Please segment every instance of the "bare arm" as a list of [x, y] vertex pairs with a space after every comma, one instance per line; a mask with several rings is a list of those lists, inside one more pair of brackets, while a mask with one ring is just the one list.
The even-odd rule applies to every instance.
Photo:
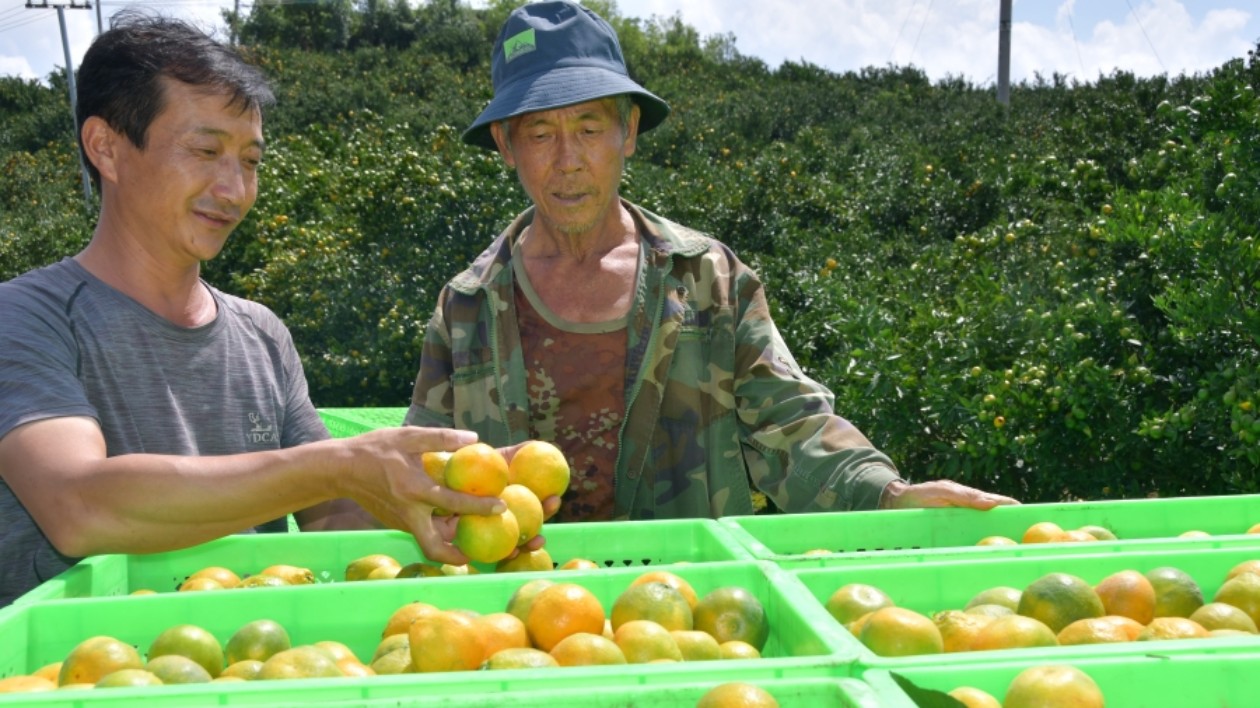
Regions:
[[439, 486], [423, 472], [419, 456], [426, 450], [452, 450], [475, 440], [475, 435], [463, 431], [413, 428], [386, 429], [351, 438], [330, 440], [279, 450], [210, 457], [137, 454], [109, 457], [97, 422], [77, 416], [40, 421], [15, 428], [0, 441], [0, 473], [56, 548], [64, 554], [76, 557], [105, 552], [138, 553], [177, 549], [227, 535], [298, 510], [347, 508], [333, 500], [350, 499], [384, 525], [412, 532], [429, 559], [459, 564], [467, 560], [433, 523], [432, 509], [439, 506], [460, 513], [494, 513], [503, 505], [499, 499], [472, 497]]

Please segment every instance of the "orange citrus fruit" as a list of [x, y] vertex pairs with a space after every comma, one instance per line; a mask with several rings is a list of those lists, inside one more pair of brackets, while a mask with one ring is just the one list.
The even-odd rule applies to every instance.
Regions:
[[276, 564], [268, 567], [261, 571], [260, 574], [278, 577], [284, 580], [290, 585], [299, 585], [314, 584], [316, 580], [313, 572], [308, 568], [299, 567], [285, 564]]
[[9, 693], [38, 692], [55, 690], [58, 686], [55, 682], [47, 678], [33, 675], [18, 675], [0, 679], [0, 694]]
[[286, 587], [290, 585], [285, 579], [275, 576], [260, 573], [243, 578], [237, 588], [242, 589], [269, 587]]
[[1039, 665], [1022, 670], [1010, 683], [1002, 704], [1004, 708], [1054, 708], [1059, 706], [1077, 708], [1103, 708], [1104, 697], [1096, 682], [1086, 673], [1072, 666], [1048, 665]]
[[670, 659], [674, 661], [683, 661], [683, 655], [670, 631], [659, 624], [649, 620], [631, 620], [620, 625], [614, 632], [614, 641], [622, 651], [628, 663], [645, 663], [661, 659]]
[[1243, 573], [1251, 573], [1260, 575], [1260, 559], [1250, 559], [1239, 563], [1232, 567], [1228, 572], [1225, 579], [1229, 580]]
[[1140, 641], [1174, 639], [1184, 639], [1203, 638], [1208, 636], [1208, 630], [1189, 618], [1174, 616], [1162, 616], [1152, 620], [1136, 638]]
[[1260, 626], [1260, 575], [1244, 572], [1226, 581], [1217, 591], [1213, 598], [1215, 602], [1227, 603], [1238, 608], [1248, 615], [1259, 628]]
[[932, 619], [940, 633], [943, 643], [944, 652], [948, 653], [964, 651], [970, 651], [977, 635], [993, 618], [989, 616], [968, 613], [958, 610], [947, 610], [933, 614]]
[[721, 659], [757, 659], [761, 658], [760, 651], [750, 644], [741, 640], [729, 640], [719, 643], [719, 655]]
[[495, 572], [526, 572], [549, 571], [554, 570], [554, 564], [548, 551], [544, 548], [539, 548], [532, 551], [522, 551], [513, 557], [501, 560], [495, 566]]
[[195, 625], [185, 624], [170, 627], [160, 633], [150, 644], [147, 655], [150, 661], [157, 657], [168, 655], [181, 655], [194, 661], [206, 670], [211, 678], [218, 676], [224, 667], [225, 657], [222, 647], [216, 637], [205, 629]]
[[136, 648], [132, 645], [110, 636], [94, 636], [79, 643], [64, 659], [58, 677], [58, 686], [64, 686], [70, 684], [94, 684], [113, 672], [126, 669], [143, 669], [144, 662]]
[[1045, 575], [1031, 583], [1022, 591], [1017, 613], [1043, 622], [1056, 634], [1069, 624], [1079, 619], [1104, 616], [1105, 612], [1103, 604], [1091, 586], [1084, 579], [1065, 573], [1054, 572]]
[[619, 645], [601, 635], [587, 632], [578, 632], [569, 635], [558, 641], [549, 652], [559, 666], [619, 665], [628, 663]]
[[442, 611], [435, 606], [424, 602], [416, 601], [404, 605], [395, 610], [388, 619], [382, 632], [382, 638], [400, 634], [406, 635], [412, 623], [421, 617], [433, 615]]
[[146, 665], [145, 669], [160, 679], [163, 684], [176, 684], [209, 683], [213, 678], [205, 668], [190, 658], [177, 654], [168, 654], [150, 658]]
[[161, 679], [147, 670], [138, 668], [117, 669], [98, 680], [94, 685], [98, 688], [137, 687], [162, 685]]
[[865, 646], [879, 656], [894, 657], [944, 653], [944, 644], [940, 631], [931, 619], [910, 609], [892, 606], [882, 608], [871, 613], [864, 622], [858, 637]]
[[699, 599], [692, 585], [682, 577], [669, 571], [661, 570], [651, 570], [638, 575], [630, 584], [632, 586], [655, 582], [661, 582], [677, 590], [686, 600], [693, 611]]
[[1007, 586], [995, 586], [981, 591], [972, 597], [963, 609], [969, 609], [975, 606], [993, 604], [1006, 607], [1013, 611], [1017, 610], [1022, 592], [1018, 589]]
[[696, 708], [778, 708], [779, 704], [773, 695], [761, 687], [748, 683], [732, 681], [716, 685], [704, 693], [696, 704]]
[[770, 627], [765, 609], [759, 600], [744, 588], [733, 586], [715, 588], [698, 601], [693, 614], [693, 628], [709, 633], [720, 643], [734, 639], [746, 642], [761, 652], [769, 636]]
[[1022, 537], [1022, 543], [1030, 544], [1034, 543], [1058, 542], [1065, 531], [1058, 524], [1048, 521], [1036, 522], [1027, 529]]
[[417, 669], [414, 665], [409, 648], [401, 648], [383, 654], [372, 661], [369, 666], [376, 675], [395, 675], [417, 673]]
[[561, 640], [570, 635], [582, 632], [601, 636], [605, 625], [605, 613], [602, 605], [592, 592], [584, 587], [573, 583], [555, 583], [544, 588], [533, 597], [525, 622], [529, 637], [534, 647], [550, 652]]
[[550, 442], [534, 440], [527, 443], [517, 450], [511, 461], [509, 468], [509, 481], [513, 484], [520, 484], [530, 489], [541, 500], [553, 496], [562, 496], [568, 490], [570, 481], [570, 466], [562, 451]]
[[513, 513], [508, 509], [500, 514], [488, 515], [462, 514], [458, 520], [454, 539], [454, 543], [470, 560], [486, 563], [495, 563], [509, 556], [518, 544], [519, 526]]
[[[219, 581], [211, 577], [198, 577], [194, 578], [190, 577], [179, 586], [178, 590], [182, 592], [195, 591], [219, 590], [226, 589]], [[239, 586], [239, 581], [238, 584], [233, 586], [234, 588]]]
[[477, 442], [460, 448], [452, 453], [446, 465], [445, 474], [446, 486], [453, 490], [479, 496], [498, 496], [508, 484], [509, 479], [507, 462], [498, 450], [483, 442]]
[[1192, 577], [1179, 569], [1171, 567], [1162, 567], [1148, 571], [1145, 575], [1152, 585], [1156, 594], [1156, 603], [1154, 609], [1154, 617], [1177, 617], [1188, 618], [1193, 612], [1205, 603], [1200, 587]]
[[483, 633], [478, 628], [474, 620], [463, 614], [445, 611], [419, 618], [409, 628], [409, 646], [413, 665], [421, 673], [444, 671], [474, 670], [480, 667], [487, 657]]
[[1062, 629], [1057, 635], [1058, 644], [1065, 646], [1089, 644], [1113, 643], [1134, 641], [1145, 627], [1131, 618], [1115, 615], [1108, 615], [1102, 617], [1081, 619], [1073, 622]]
[[670, 632], [682, 655], [684, 661], [696, 661], [717, 660], [721, 658], [721, 648], [717, 640], [707, 633], [697, 630], [675, 630]]
[[559, 566], [559, 570], [592, 570], [599, 569], [599, 565], [593, 561], [581, 558], [574, 558], [567, 561], [563, 564]]
[[446, 486], [445, 477], [445, 473], [446, 467], [451, 457], [452, 453], [448, 451], [428, 451], [421, 454], [421, 460], [424, 471], [436, 482], [440, 485]]
[[263, 665], [262, 661], [250, 659], [246, 659], [228, 665], [215, 679], [232, 678], [246, 680], [257, 680], [261, 671]]
[[1221, 602], [1210, 602], [1200, 607], [1188, 618], [1199, 624], [1209, 631], [1217, 629], [1232, 629], [1242, 631], [1252, 635], [1257, 633], [1257, 625], [1247, 612], [1237, 606]]
[[201, 578], [208, 578], [213, 580], [219, 584], [222, 588], [229, 589], [236, 588], [241, 579], [238, 574], [227, 568], [219, 566], [210, 566], [200, 569], [187, 577], [186, 581]]
[[231, 636], [225, 646], [225, 660], [229, 664], [248, 659], [264, 661], [274, 654], [292, 648], [290, 638], [283, 626], [273, 620], [261, 619], [246, 623]]
[[310, 645], [324, 652], [336, 662], [340, 663], [344, 661], [352, 659], [356, 661], [359, 660], [352, 650], [345, 644], [341, 642], [333, 640], [322, 640]]
[[1057, 646], [1056, 633], [1039, 620], [1017, 614], [995, 618], [978, 632], [972, 645], [974, 651]]
[[396, 559], [391, 556], [383, 554], [371, 554], [353, 560], [347, 565], [344, 576], [346, 581], [356, 581], [367, 580], [375, 572], [383, 568], [389, 573], [391, 577], [396, 577], [402, 566]]
[[850, 583], [839, 588], [831, 594], [825, 604], [827, 610], [839, 623], [846, 625], [867, 613], [896, 604], [882, 590], [870, 585], [859, 583]]
[[631, 584], [615, 600], [610, 613], [611, 627], [615, 631], [626, 622], [634, 620], [650, 620], [659, 624], [667, 630], [689, 630], [694, 628], [693, 612], [685, 597], [674, 587], [663, 582], [648, 582], [637, 584]]
[[1095, 586], [1095, 591], [1102, 603], [1106, 614], [1124, 616], [1144, 625], [1150, 622], [1154, 617], [1156, 598], [1154, 586], [1142, 573], [1132, 569], [1118, 571], [1106, 577]]
[[265, 660], [258, 676], [259, 680], [285, 680], [292, 679], [341, 677], [345, 675], [333, 659], [324, 652], [312, 646], [305, 645], [277, 652]]
[[549, 586], [554, 584], [554, 581], [543, 578], [536, 578], [525, 583], [516, 589], [509, 600], [505, 611], [516, 616], [524, 622], [528, 617], [529, 610], [536, 595], [542, 590]]
[[32, 676], [45, 678], [51, 681], [55, 684], [59, 675], [62, 662], [56, 661], [44, 665], [30, 674]]
[[499, 495], [516, 518], [519, 529], [519, 536], [516, 545], [521, 545], [537, 536], [540, 532], [544, 522], [542, 505], [537, 496], [528, 488], [519, 484], [508, 484]]
[[512, 614], [505, 612], [497, 612], [483, 615], [474, 619], [473, 624], [480, 631], [487, 658], [504, 649], [523, 648], [529, 647], [529, 638], [524, 622]]
[[489, 657], [482, 668], [489, 670], [556, 667], [560, 666], [551, 654], [532, 647], [512, 648], [500, 650]]
[[1099, 541], [1113, 541], [1118, 540], [1116, 535], [1109, 529], [1103, 526], [1097, 525], [1086, 525], [1077, 530], [1083, 531], [1089, 534]]
[[967, 686], [961, 686], [948, 691], [948, 695], [953, 698], [967, 708], [1002, 708], [1001, 703], [992, 695], [978, 688]]
[[1018, 542], [1006, 536], [992, 535], [991, 536], [987, 536], [979, 540], [976, 545], [981, 546], [1011, 546], [1018, 545]]

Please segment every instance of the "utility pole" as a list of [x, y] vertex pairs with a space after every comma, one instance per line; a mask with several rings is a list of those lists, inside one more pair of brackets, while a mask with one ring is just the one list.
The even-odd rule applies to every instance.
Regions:
[[32, 9], [47, 9], [51, 7], [57, 9], [65, 62], [65, 71], [67, 79], [72, 121], [74, 128], [76, 151], [79, 156], [79, 161], [86, 208], [90, 211], [92, 207], [92, 185], [84, 162], [82, 151], [78, 149], [78, 138], [79, 128], [77, 116], [77, 91], [73, 63], [70, 52], [64, 11], [68, 5], [69, 9], [79, 9], [90, 10], [92, 6], [90, 0], [79, 6], [72, 0], [67, 4], [63, 3], [50, 5], [48, 0], [44, 0], [43, 4], [37, 5], [28, 0], [25, 8]]
[[1010, 46], [1011, 42], [1012, 0], [1001, 0], [999, 34], [998, 82], [997, 89], [998, 102], [1009, 107]]

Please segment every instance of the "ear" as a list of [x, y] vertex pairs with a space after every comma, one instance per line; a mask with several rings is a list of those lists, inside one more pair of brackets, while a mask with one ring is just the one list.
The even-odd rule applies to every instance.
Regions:
[[84, 151], [86, 156], [100, 173], [101, 182], [117, 182], [117, 159], [118, 141], [125, 138], [116, 133], [103, 119], [97, 116], [90, 116], [84, 123], [81, 129], [81, 137]]
[[623, 158], [629, 158], [634, 154], [637, 144], [638, 126], [640, 121], [641, 113], [640, 106], [636, 103], [632, 107], [628, 121], [629, 125], [626, 128], [626, 138], [623, 147]]
[[499, 152], [507, 166], [514, 169], [516, 166], [514, 157], [510, 149], [510, 143], [507, 136], [503, 130], [501, 121], [494, 121], [489, 125], [490, 131]]

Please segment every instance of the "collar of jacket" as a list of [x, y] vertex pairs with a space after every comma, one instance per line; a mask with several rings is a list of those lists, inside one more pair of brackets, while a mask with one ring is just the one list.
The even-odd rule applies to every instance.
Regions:
[[[704, 252], [708, 248], [709, 240], [704, 234], [676, 223], [622, 199], [620, 204], [628, 210], [646, 241], [649, 251], [658, 258], [664, 260], [676, 255], [694, 256]], [[502, 278], [510, 276], [510, 260], [512, 241], [533, 219], [535, 207], [531, 207], [516, 217], [508, 227], [473, 262], [468, 268], [453, 278], [449, 286], [464, 294], [471, 294], [480, 289], [491, 287]]]

